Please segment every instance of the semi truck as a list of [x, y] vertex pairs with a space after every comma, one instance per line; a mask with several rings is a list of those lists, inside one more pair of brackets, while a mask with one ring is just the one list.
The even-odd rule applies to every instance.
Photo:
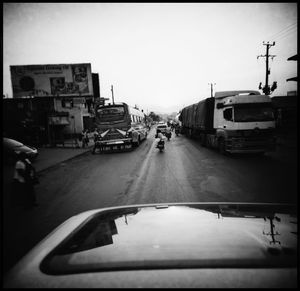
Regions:
[[222, 154], [231, 153], [264, 153], [270, 151], [274, 151], [276, 147], [275, 124], [274, 113], [270, 96], [266, 95], [261, 95], [260, 92], [252, 90], [241, 90], [239, 91], [228, 91], [216, 92], [214, 97], [207, 98], [197, 103], [184, 107], [181, 111], [180, 119], [182, 123], [182, 132], [190, 137], [194, 137], [199, 139], [202, 146], [217, 148]]

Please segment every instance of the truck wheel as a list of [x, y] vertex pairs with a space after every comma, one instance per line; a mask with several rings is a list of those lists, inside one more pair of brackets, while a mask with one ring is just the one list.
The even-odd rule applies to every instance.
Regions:
[[227, 154], [226, 153], [225, 147], [225, 143], [224, 138], [220, 138], [218, 142], [218, 146], [219, 152], [223, 155]]

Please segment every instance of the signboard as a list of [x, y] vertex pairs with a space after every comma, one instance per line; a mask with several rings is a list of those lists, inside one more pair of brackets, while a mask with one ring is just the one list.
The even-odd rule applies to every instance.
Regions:
[[84, 98], [73, 98], [72, 102], [73, 100], [73, 104], [85, 104], [86, 103], [86, 99]]
[[51, 125], [69, 125], [69, 121], [67, 116], [51, 116], [49, 117], [48, 118], [48, 123]]
[[36, 96], [79, 96], [77, 95], [86, 96], [93, 96], [93, 89], [91, 68], [91, 64], [87, 63], [83, 63], [81, 64], [63, 64], [41, 65], [10, 66], [13, 93], [13, 97]]

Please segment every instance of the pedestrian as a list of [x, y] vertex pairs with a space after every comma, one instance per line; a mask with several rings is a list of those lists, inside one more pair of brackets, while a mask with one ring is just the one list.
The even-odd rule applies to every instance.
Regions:
[[33, 206], [37, 206], [35, 193], [34, 189], [34, 185], [38, 182], [35, 172], [35, 170], [30, 161], [26, 158], [26, 154], [22, 151], [18, 156], [17, 163], [16, 161], [15, 167], [12, 185], [12, 189], [11, 200], [12, 205], [23, 205], [26, 207]]
[[83, 148], [88, 145], [89, 140], [88, 135], [86, 130], [83, 130], [81, 135], [82, 137], [82, 148]]

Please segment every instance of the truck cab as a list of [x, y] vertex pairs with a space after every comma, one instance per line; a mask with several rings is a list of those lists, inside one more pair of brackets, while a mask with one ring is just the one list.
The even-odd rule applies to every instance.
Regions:
[[244, 90], [240, 91], [230, 91], [216, 92], [215, 97], [214, 118], [213, 122], [216, 133], [216, 139], [221, 142], [224, 147], [224, 150], [235, 153], [242, 152], [263, 152], [275, 149], [275, 141], [274, 137], [275, 123], [275, 119], [270, 96], [266, 95], [261, 95], [258, 91], [248, 90]]

